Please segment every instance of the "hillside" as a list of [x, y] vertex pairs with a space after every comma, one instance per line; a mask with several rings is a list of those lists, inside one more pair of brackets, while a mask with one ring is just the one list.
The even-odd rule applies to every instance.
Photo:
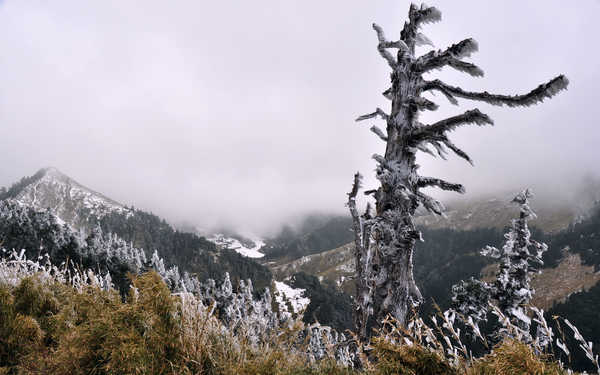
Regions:
[[84, 186], [55, 168], [49, 167], [40, 170], [30, 177], [25, 177], [8, 189], [4, 189], [4, 193], [0, 193], [0, 200], [11, 198], [16, 200], [25, 205], [41, 210], [49, 209], [63, 222], [67, 223], [74, 228], [89, 231], [98, 219], [112, 213], [117, 213], [126, 215], [131, 213], [131, 209], [103, 195]]
[[[556, 218], [543, 221], [541, 218], [532, 222], [534, 226], [534, 237], [547, 242], [550, 248], [544, 256], [545, 272], [533, 281], [538, 292], [536, 299], [540, 306], [547, 309], [555, 303], [563, 302], [570, 294], [592, 287], [600, 278], [597, 272], [600, 267], [600, 244], [596, 242], [600, 236], [600, 213], [595, 213], [575, 224], [566, 220], [567, 216], [561, 216], [561, 210], [555, 210]], [[490, 228], [470, 228], [470, 220], [465, 219], [460, 222], [468, 226], [461, 230], [446, 227], [426, 226], [421, 227], [425, 241], [418, 243], [415, 253], [415, 277], [425, 298], [446, 307], [449, 302], [449, 293], [451, 285], [462, 279], [489, 275], [492, 266], [487, 259], [479, 255], [479, 250], [486, 245], [499, 246], [504, 232], [498, 225]], [[315, 254], [308, 255], [289, 261], [285, 259], [272, 261], [267, 263], [277, 278], [286, 278], [296, 273], [301, 272], [316, 276], [322, 281], [337, 286], [346, 293], [353, 294], [354, 255], [352, 242], [333, 249]], [[489, 208], [489, 204], [476, 205], [471, 211], [478, 216], [485, 207]], [[508, 206], [505, 210], [514, 216], [516, 211], [513, 206], [511, 213]], [[502, 212], [503, 205], [497, 205], [497, 213]], [[542, 225], [543, 231], [537, 228], [538, 224]], [[559, 227], [564, 228], [557, 232], [553, 231]]]
[[[454, 199], [446, 204], [445, 217], [429, 213], [422, 213], [415, 218], [416, 225], [433, 229], [440, 229], [469, 230], [483, 228], [494, 228], [503, 229], [514, 218], [515, 206], [511, 202], [514, 194], [509, 193], [468, 199]], [[538, 217], [533, 224], [548, 233], [554, 233], [566, 229], [580, 214], [579, 209], [559, 200], [555, 202], [542, 204], [537, 201], [536, 210]]]
[[53, 223], [40, 225], [34, 219], [29, 227], [19, 229], [19, 223], [10, 221], [11, 214], [7, 216], [7, 221], [0, 228], [0, 236], [8, 248], [25, 249], [33, 255], [37, 256], [41, 245], [47, 247], [51, 237], [61, 229], [62, 224], [72, 229], [70, 236], [74, 237], [68, 246], [56, 245], [53, 256], [65, 259], [70, 255], [72, 259], [75, 244], [85, 242], [87, 236], [97, 229], [102, 233], [114, 235], [132, 247], [144, 251], [148, 259], [156, 249], [169, 265], [178, 266], [181, 271], [189, 272], [204, 281], [209, 278], [221, 280], [225, 272], [229, 272], [234, 282], [244, 279], [251, 279], [258, 291], [270, 285], [272, 278], [271, 272], [264, 266], [227, 248], [219, 248], [212, 242], [201, 236], [176, 230], [164, 220], [153, 214], [140, 210], [129, 208], [99, 193], [80, 184], [55, 168], [44, 168], [30, 177], [25, 177], [7, 189], [2, 189], [0, 201], [13, 202], [10, 207], [22, 206], [29, 209], [24, 215], [31, 219], [40, 215], [37, 213], [48, 212], [55, 219], [43, 219]]

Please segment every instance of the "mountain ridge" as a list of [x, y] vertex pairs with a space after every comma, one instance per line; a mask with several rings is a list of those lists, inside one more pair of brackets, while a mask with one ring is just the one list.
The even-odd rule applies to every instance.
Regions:
[[58, 218], [62, 222], [67, 223], [77, 230], [91, 231], [94, 222], [112, 212], [117, 212], [123, 214], [130, 214], [132, 210], [110, 198], [85, 186], [53, 167], [46, 167], [39, 170], [32, 176], [23, 178], [0, 195], [0, 199], [12, 198], [21, 203], [40, 210], [50, 209]]

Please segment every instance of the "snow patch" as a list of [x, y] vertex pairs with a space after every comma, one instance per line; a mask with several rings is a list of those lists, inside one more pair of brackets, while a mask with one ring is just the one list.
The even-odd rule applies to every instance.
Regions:
[[[297, 288], [296, 290], [283, 282], [275, 281], [275, 298], [281, 312], [285, 316], [289, 318], [294, 314], [302, 313], [306, 308], [310, 302], [310, 299], [304, 296], [305, 289]], [[288, 311], [288, 301], [291, 306], [293, 311]]]
[[252, 242], [253, 246], [245, 245], [236, 238], [228, 237], [221, 233], [217, 233], [209, 237], [208, 240], [213, 242], [220, 246], [230, 249], [234, 250], [240, 254], [249, 258], [261, 258], [265, 255], [259, 251], [265, 244], [263, 240], [257, 237], [253, 236], [244, 237], [248, 238]]

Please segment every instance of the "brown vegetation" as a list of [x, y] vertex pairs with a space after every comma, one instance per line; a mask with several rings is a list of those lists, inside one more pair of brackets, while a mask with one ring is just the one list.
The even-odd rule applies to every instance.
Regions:
[[243, 335], [229, 333], [208, 309], [191, 296], [172, 295], [157, 273], [150, 272], [133, 279], [133, 288], [125, 301], [115, 292], [103, 291], [96, 287], [89, 287], [78, 290], [67, 285], [31, 277], [25, 278], [15, 287], [0, 285], [0, 374], [240, 374], [289, 375], [348, 374], [516, 374], [520, 373], [543, 374], [562, 374], [559, 366], [548, 358], [536, 356], [527, 345], [509, 341], [503, 343], [489, 355], [471, 363], [448, 358], [442, 352], [429, 349], [417, 344], [410, 345], [387, 334], [375, 337], [369, 350], [370, 361], [361, 371], [342, 367], [330, 358], [319, 361], [310, 361], [298, 345], [297, 327], [289, 327], [256, 344]]

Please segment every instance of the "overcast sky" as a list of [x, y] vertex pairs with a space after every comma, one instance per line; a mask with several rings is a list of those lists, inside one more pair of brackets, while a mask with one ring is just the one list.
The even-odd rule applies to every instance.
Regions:
[[[398, 35], [407, 15], [409, 1], [351, 1], [347, 0], [257, 1], [0, 0], [0, 185], [7, 185], [45, 166], [54, 166], [78, 181], [125, 204], [150, 210], [175, 222], [185, 220], [205, 227], [223, 222], [258, 232], [297, 213], [315, 210], [342, 212], [354, 171], [365, 173], [367, 187], [374, 186], [372, 153], [383, 153], [383, 144], [368, 129], [372, 123], [354, 124], [356, 116], [390, 106], [380, 93], [388, 87], [389, 69], [377, 53], [372, 21], [381, 24], [390, 38]], [[596, 94], [600, 83], [600, 54], [598, 48], [600, 0], [476, 1], [430, 1], [443, 12], [443, 22], [425, 26], [424, 31], [439, 49], [470, 36], [479, 42], [480, 52], [471, 57], [487, 74], [481, 79], [446, 70], [432, 75], [467, 89], [514, 93], [526, 92], [558, 74], [565, 73], [571, 82], [568, 91], [536, 107], [521, 109], [498, 108], [466, 101], [452, 107], [443, 97], [435, 97], [441, 108], [422, 117], [426, 123], [476, 107], [494, 117], [495, 128], [462, 128], [452, 134], [454, 143], [470, 153], [476, 167], [452, 156], [448, 162], [425, 155], [418, 157], [422, 173], [466, 184], [467, 197], [484, 192], [530, 186], [567, 194], [583, 175], [600, 172], [600, 105]]]

